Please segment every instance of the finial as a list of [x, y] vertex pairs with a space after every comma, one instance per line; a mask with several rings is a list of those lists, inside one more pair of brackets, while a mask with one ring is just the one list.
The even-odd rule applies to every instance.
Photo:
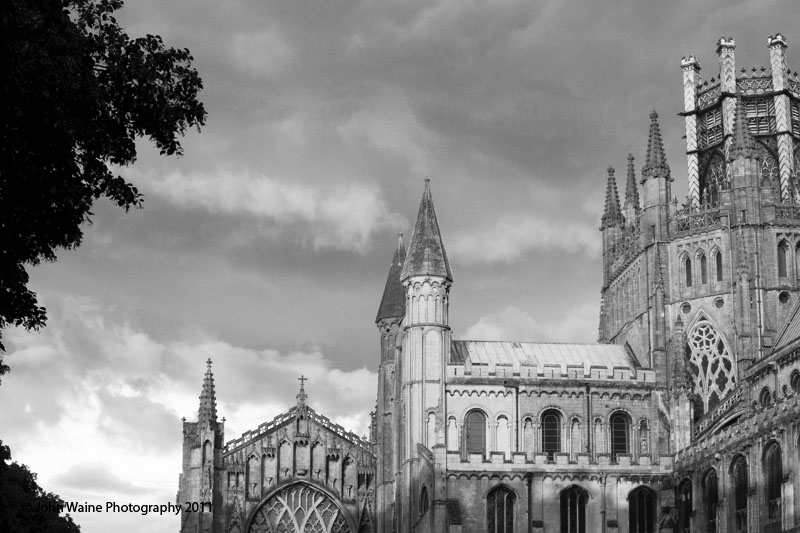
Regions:
[[717, 54], [724, 50], [730, 50], [735, 49], [735, 39], [731, 37], [720, 37], [717, 43]]
[[609, 177], [613, 177], [615, 172], [615, 168], [614, 170], [613, 166], [609, 165], [609, 166], [607, 169], [608, 175]]
[[650, 114], [651, 123], [652, 122], [656, 122], [658, 118], [658, 114], [656, 110], [654, 109], [653, 109]]
[[207, 364], [207, 369], [211, 370], [212, 362], [211, 358], [208, 358], [206, 362]]
[[784, 36], [780, 33], [775, 33], [777, 34], [769, 36], [767, 40], [769, 48], [777, 47], [786, 48], [787, 46], [786, 40]]
[[298, 401], [298, 406], [305, 406], [306, 399], [308, 397], [304, 389], [304, 382], [309, 379], [302, 375], [297, 379], [301, 382], [300, 389], [296, 397]]

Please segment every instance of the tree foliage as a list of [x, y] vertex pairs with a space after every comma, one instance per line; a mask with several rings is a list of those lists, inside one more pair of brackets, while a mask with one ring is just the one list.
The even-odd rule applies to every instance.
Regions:
[[[28, 286], [27, 266], [55, 260], [57, 249], [78, 247], [82, 238], [81, 224], [90, 220], [92, 203], [103, 196], [126, 210], [141, 206], [142, 197], [135, 186], [113, 172], [114, 166], [125, 166], [136, 160], [136, 138], [148, 137], [164, 156], [183, 153], [178, 139], [189, 129], [204, 124], [206, 113], [197, 96], [203, 85], [188, 49], [167, 48], [158, 35], [130, 39], [112, 15], [122, 6], [122, 0], [6, 0], [0, 10], [0, 54], [3, 70], [0, 86], [0, 236], [0, 331], [10, 324], [36, 330], [45, 324], [46, 312]], [[0, 360], [0, 375], [6, 369]]]
[[64, 503], [56, 494], [46, 492], [36, 483], [36, 474], [31, 472], [26, 466], [11, 461], [11, 450], [0, 441], [0, 531], [7, 533], [25, 533], [36, 532], [59, 533], [72, 533], [81, 531], [79, 526], [75, 524], [70, 516], [60, 516], [59, 511]]

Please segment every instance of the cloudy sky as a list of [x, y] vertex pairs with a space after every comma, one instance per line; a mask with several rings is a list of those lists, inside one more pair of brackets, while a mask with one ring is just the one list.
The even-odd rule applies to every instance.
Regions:
[[[138, 162], [123, 172], [146, 196], [144, 208], [127, 214], [101, 201], [81, 247], [31, 271], [32, 285], [49, 311], [48, 327], [38, 334], [7, 330], [8, 363], [13, 369], [0, 384], [0, 435], [17, 459], [38, 472], [40, 484], [69, 501], [159, 503], [175, 500], [181, 463], [181, 417], [195, 419], [206, 358], [213, 358], [220, 416], [227, 417], [227, 440], [273, 417], [293, 404], [299, 374], [306, 374], [310, 405], [361, 435], [367, 432], [369, 410], [375, 401], [378, 342], [374, 319], [399, 230], [409, 235], [427, 176], [454, 273], [450, 318], [456, 338], [591, 342], [596, 338], [601, 266], [599, 224], [609, 163], [623, 175], [629, 151], [642, 168], [650, 110], [658, 110], [679, 199], [685, 195], [680, 57], [695, 52], [707, 79], [718, 74], [714, 44], [722, 34], [737, 38], [737, 66], [768, 66], [767, 35], [781, 31], [787, 36], [789, 66], [800, 69], [800, 9], [787, 1], [628, 1], [564, 0], [486, 1], [130, 0], [118, 17], [131, 36], [158, 33], [171, 45], [190, 48], [206, 86], [201, 96], [210, 115], [204, 130], [185, 137], [183, 158], [163, 158], [143, 141]], [[85, 532], [176, 531], [176, 517], [83, 514], [75, 516]]]

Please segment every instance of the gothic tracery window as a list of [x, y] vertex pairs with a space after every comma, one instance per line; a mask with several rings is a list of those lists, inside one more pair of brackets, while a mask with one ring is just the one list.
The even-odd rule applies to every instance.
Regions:
[[646, 487], [641, 487], [632, 491], [629, 496], [629, 529], [630, 533], [655, 533], [656, 522], [655, 518], [656, 510], [656, 496], [654, 492]]
[[338, 505], [325, 493], [313, 487], [301, 483], [287, 486], [268, 499], [256, 512], [249, 528], [249, 533], [296, 532], [335, 533], [350, 533], [351, 530], [345, 517]]
[[697, 407], [701, 407], [702, 413], [695, 413], [698, 417], [713, 408], [734, 389], [736, 381], [735, 369], [730, 351], [724, 339], [708, 320], [701, 318], [692, 329], [688, 336], [689, 360], [690, 370], [694, 380], [694, 393], [698, 396]]
[[579, 487], [573, 485], [561, 492], [560, 499], [561, 524], [560, 533], [586, 533], [586, 525], [585, 508], [588, 497], [585, 491]]
[[514, 513], [515, 495], [509, 488], [502, 486], [498, 486], [487, 495], [487, 529], [488, 533], [514, 533]]

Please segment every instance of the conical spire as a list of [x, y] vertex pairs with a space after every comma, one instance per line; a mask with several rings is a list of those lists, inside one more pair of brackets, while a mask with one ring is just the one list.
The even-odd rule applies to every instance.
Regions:
[[629, 152], [627, 162], [628, 160], [626, 187], [625, 202], [626, 206], [633, 206], [636, 212], [638, 212], [640, 207], [639, 200], [639, 195], [635, 177], [634, 156]]
[[201, 394], [199, 398], [200, 404], [198, 414], [198, 420], [201, 424], [205, 421], [216, 422], [217, 418], [215, 392], [213, 374], [211, 368], [212, 362], [210, 358], [207, 361], [207, 370], [205, 375]]
[[619, 198], [616, 185], [616, 181], [614, 175], [614, 168], [609, 166], [607, 170], [608, 172], [607, 187], [606, 191], [604, 212], [601, 219], [601, 231], [607, 227], [615, 226], [622, 222]]
[[429, 185], [430, 180], [426, 178], [424, 194], [421, 201], [417, 219], [409, 245], [408, 253], [405, 260], [400, 279], [404, 280], [412, 276], [441, 276], [452, 282], [452, 274], [446, 254], [434, 208]]
[[657, 113], [654, 109], [650, 115], [651, 122], [650, 127], [646, 160], [642, 170], [642, 182], [654, 177], [664, 177], [671, 180], [669, 167], [667, 163], [659, 126]]
[[738, 95], [736, 101], [733, 130], [733, 135], [730, 149], [727, 161], [731, 161], [740, 155], [747, 158], [757, 158], [758, 154], [755, 141], [752, 136], [747, 125], [746, 114], [742, 97]]
[[398, 233], [398, 245], [393, 257], [381, 302], [376, 319], [376, 323], [387, 318], [400, 318], [404, 316], [405, 312], [405, 292], [401, 282], [401, 275], [406, 255], [406, 253], [403, 242], [403, 233]]

